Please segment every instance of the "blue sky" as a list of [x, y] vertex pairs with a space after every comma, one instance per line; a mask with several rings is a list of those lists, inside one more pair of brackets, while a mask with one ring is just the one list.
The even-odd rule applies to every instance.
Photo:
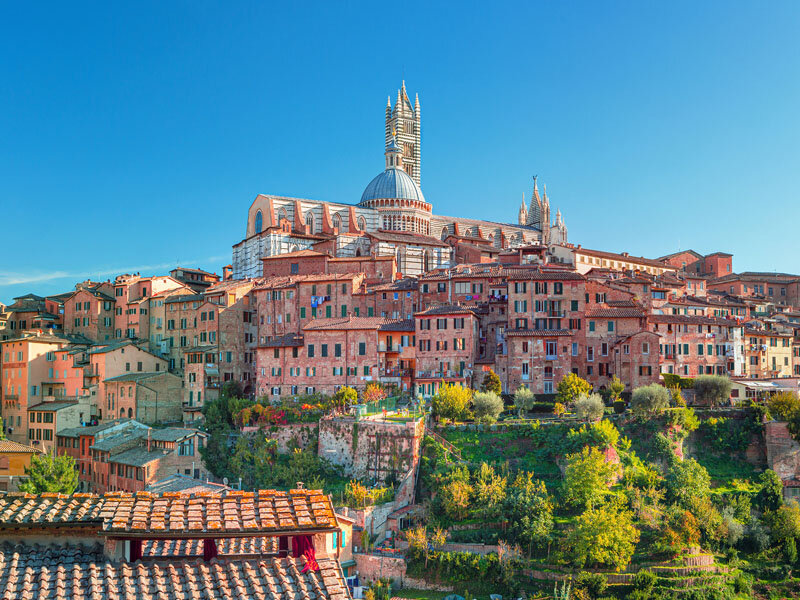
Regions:
[[522, 193], [529, 197], [531, 174], [546, 182], [553, 207], [563, 211], [572, 242], [595, 248], [656, 257], [682, 248], [733, 252], [735, 270], [797, 271], [798, 172], [800, 164], [800, 3], [687, 2], [355, 3], [173, 2], [134, 3], [17, 3], [4, 5], [0, 36], [0, 302], [30, 291], [44, 295], [67, 290], [85, 277], [108, 278], [119, 272], [163, 273], [177, 263], [217, 271], [230, 261], [231, 246], [243, 237], [247, 208], [258, 192], [355, 203], [371, 178], [383, 168], [383, 112], [387, 95], [394, 96], [404, 76], [410, 93], [419, 92], [422, 105], [422, 189], [437, 213], [515, 221]]

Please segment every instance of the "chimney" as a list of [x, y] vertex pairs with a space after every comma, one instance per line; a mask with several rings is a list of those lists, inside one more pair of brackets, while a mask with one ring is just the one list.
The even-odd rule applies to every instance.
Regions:
[[232, 267], [231, 265], [227, 265], [222, 268], [223, 278], [222, 276], [224, 282], [225, 281], [232, 279]]
[[150, 452], [151, 448], [151, 430], [152, 429], [148, 428], [147, 437], [147, 451]]

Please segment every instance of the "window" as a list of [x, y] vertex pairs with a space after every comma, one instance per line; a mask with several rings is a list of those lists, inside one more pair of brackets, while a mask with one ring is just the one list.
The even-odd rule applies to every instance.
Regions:
[[341, 344], [338, 343], [334, 345], [334, 356], [337, 357], [341, 357]]
[[307, 348], [307, 354], [309, 358], [313, 358], [314, 356], [315, 349], [313, 344], [309, 344]]
[[358, 353], [361, 357], [362, 356], [366, 355], [366, 343], [364, 342], [359, 342], [358, 349]]
[[614, 332], [614, 328], [615, 324], [614, 321], [608, 321], [608, 332]]
[[590, 332], [594, 332], [595, 330], [595, 322], [593, 321], [589, 321], [588, 324], [589, 330]]
[[557, 356], [557, 342], [554, 340], [548, 340], [546, 343], [546, 360], [554, 360]]
[[328, 345], [326, 344], [321, 344], [321, 357], [327, 357], [328, 355]]

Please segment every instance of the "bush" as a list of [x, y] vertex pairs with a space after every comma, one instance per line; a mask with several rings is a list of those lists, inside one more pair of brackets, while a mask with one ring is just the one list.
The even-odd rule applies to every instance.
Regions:
[[668, 390], [660, 385], [656, 384], [650, 384], [650, 385], [637, 388], [632, 394], [631, 405], [631, 410], [638, 415], [654, 415], [662, 412], [669, 407], [670, 401], [670, 394]]
[[703, 375], [696, 378], [694, 382], [695, 397], [698, 401], [705, 402], [712, 406], [721, 404], [729, 399], [731, 390], [731, 383], [729, 377], [718, 375]]
[[643, 592], [651, 592], [657, 583], [657, 576], [651, 571], [645, 570], [641, 570], [633, 577], [633, 586], [635, 590]]
[[592, 395], [580, 397], [575, 403], [574, 408], [576, 415], [580, 420], [591, 421], [596, 421], [602, 418], [604, 411], [604, 405], [602, 399], [599, 394], [590, 394]]
[[590, 394], [592, 390], [592, 384], [573, 373], [568, 373], [559, 383], [557, 387], [557, 392], [556, 401], [566, 405], [571, 404], [581, 397]]
[[584, 589], [594, 598], [600, 597], [606, 590], [608, 586], [608, 581], [606, 576], [601, 573], [591, 573], [583, 571], [579, 573], [575, 584], [576, 588]]
[[499, 396], [502, 392], [501, 380], [497, 374], [493, 370], [489, 369], [484, 376], [481, 386], [481, 392], [493, 392]]
[[784, 421], [789, 421], [800, 409], [800, 400], [797, 395], [789, 391], [784, 391], [773, 395], [768, 401], [767, 404], [770, 414], [777, 419]]
[[495, 392], [476, 392], [473, 398], [473, 411], [476, 419], [482, 422], [486, 422], [491, 423], [495, 422], [504, 409], [504, 404], [501, 398]]

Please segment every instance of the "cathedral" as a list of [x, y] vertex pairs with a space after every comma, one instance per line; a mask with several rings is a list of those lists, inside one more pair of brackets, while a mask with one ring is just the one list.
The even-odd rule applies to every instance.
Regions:
[[507, 248], [535, 244], [566, 244], [568, 233], [559, 210], [551, 224], [549, 199], [544, 187], [541, 197], [535, 177], [529, 207], [525, 207], [524, 196], [516, 224], [469, 218], [440, 216], [433, 213], [433, 205], [424, 196], [421, 187], [421, 120], [419, 96], [412, 104], [403, 81], [394, 105], [386, 99], [384, 169], [368, 183], [358, 203], [350, 204], [259, 194], [249, 208], [245, 238], [233, 246], [232, 268], [234, 278], [259, 277], [262, 272], [261, 258], [305, 250], [316, 250], [338, 257], [375, 256], [396, 256], [398, 270], [404, 275], [418, 275], [433, 269], [448, 267], [456, 263], [460, 251], [474, 249], [485, 256]]

